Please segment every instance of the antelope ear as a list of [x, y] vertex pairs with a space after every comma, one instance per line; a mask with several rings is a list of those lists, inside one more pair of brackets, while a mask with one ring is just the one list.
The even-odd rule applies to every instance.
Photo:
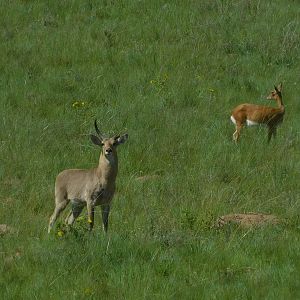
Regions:
[[275, 85], [274, 84], [274, 88], [276, 92], [280, 92], [279, 91]]
[[278, 85], [277, 89], [281, 92], [283, 87], [282, 82]]
[[102, 146], [102, 140], [98, 137], [94, 135], [91, 134], [90, 137], [92, 142], [96, 145]]
[[116, 135], [115, 140], [118, 146], [119, 145], [125, 143], [128, 138], [128, 134], [127, 133], [121, 136], [117, 136]]

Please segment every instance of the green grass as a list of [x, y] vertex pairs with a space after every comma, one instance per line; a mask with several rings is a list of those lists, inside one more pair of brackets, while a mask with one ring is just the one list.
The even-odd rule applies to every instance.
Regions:
[[[222, 0], [186, 1], [38, 1], [22, 0], [3, 3], [0, 13], [0, 121], [0, 223], [10, 225], [16, 232], [0, 236], [0, 293], [4, 299], [243, 299], [295, 299], [300, 297], [299, 273], [300, 269], [299, 213], [300, 209], [299, 71], [300, 65], [299, 5], [297, 1]], [[88, 140], [96, 117], [103, 131], [108, 133], [129, 132], [129, 141], [119, 148], [119, 172], [108, 237], [102, 233], [100, 211], [96, 211], [96, 229], [91, 233], [87, 232], [85, 221], [78, 221], [73, 230], [62, 237], [47, 234], [48, 219], [54, 207], [54, 179], [60, 171], [67, 168], [89, 168], [97, 165], [99, 150]], [[269, 104], [264, 99], [274, 85], [283, 81], [283, 100], [286, 105], [285, 119], [278, 131], [278, 137], [268, 145], [266, 128], [247, 128], [242, 132], [241, 143], [237, 146], [231, 141], [234, 128], [229, 119], [232, 108], [243, 102]], [[255, 211], [276, 214], [285, 221], [281, 225], [249, 230], [238, 229], [218, 230], [211, 226], [221, 214]], [[137, 176], [159, 174], [159, 178], [143, 182], [136, 180]], [[85, 102], [83, 106], [73, 107], [75, 101]]]

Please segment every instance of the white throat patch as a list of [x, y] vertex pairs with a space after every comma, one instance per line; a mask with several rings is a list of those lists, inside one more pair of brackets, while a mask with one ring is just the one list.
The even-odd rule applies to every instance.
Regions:
[[231, 115], [231, 117], [230, 117], [232, 122], [235, 124], [236, 124], [236, 122], [235, 118]]

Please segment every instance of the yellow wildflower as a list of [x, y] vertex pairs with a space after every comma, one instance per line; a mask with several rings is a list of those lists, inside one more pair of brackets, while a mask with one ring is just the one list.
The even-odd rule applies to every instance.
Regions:
[[63, 232], [60, 228], [57, 233], [58, 238], [59, 237], [63, 237], [64, 235], [64, 230]]
[[85, 106], [86, 102], [82, 101], [76, 101], [72, 103], [72, 107], [77, 108], [77, 107], [81, 107]]

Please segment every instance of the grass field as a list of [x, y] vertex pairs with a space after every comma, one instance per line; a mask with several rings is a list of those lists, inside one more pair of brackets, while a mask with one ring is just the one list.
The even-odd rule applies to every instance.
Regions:
[[[0, 12], [0, 120], [0, 223], [14, 227], [14, 232], [0, 236], [0, 298], [11, 299], [300, 299], [300, 194], [299, 81], [300, 59], [300, 10], [298, 1], [223, 0], [183, 1], [91, 1], [43, 1], [18, 0], [3, 2]], [[47, 234], [48, 221], [54, 207], [54, 180], [59, 171], [69, 168], [90, 168], [97, 165], [100, 150], [90, 142], [88, 134], [94, 132], [93, 123], [95, 117], [105, 133], [129, 132], [129, 141], [118, 148], [119, 172], [108, 236], [102, 233], [100, 210], [96, 210], [96, 226], [93, 232], [88, 232], [85, 218], [80, 219], [71, 231], [60, 237], [57, 233], [63, 221], [63, 216], [51, 236]], [[232, 143], [233, 124], [229, 121], [232, 108], [243, 102], [274, 105], [265, 99], [276, 83], [283, 82], [283, 100], [286, 106], [285, 120], [279, 129], [277, 139], [268, 144], [266, 128], [248, 128], [243, 131], [240, 145]], [[212, 226], [219, 215], [243, 212], [259, 212], [275, 214], [284, 221], [279, 225], [245, 230], [234, 227], [222, 230]], [[159, 175], [146, 181], [137, 181], [138, 176]]]

